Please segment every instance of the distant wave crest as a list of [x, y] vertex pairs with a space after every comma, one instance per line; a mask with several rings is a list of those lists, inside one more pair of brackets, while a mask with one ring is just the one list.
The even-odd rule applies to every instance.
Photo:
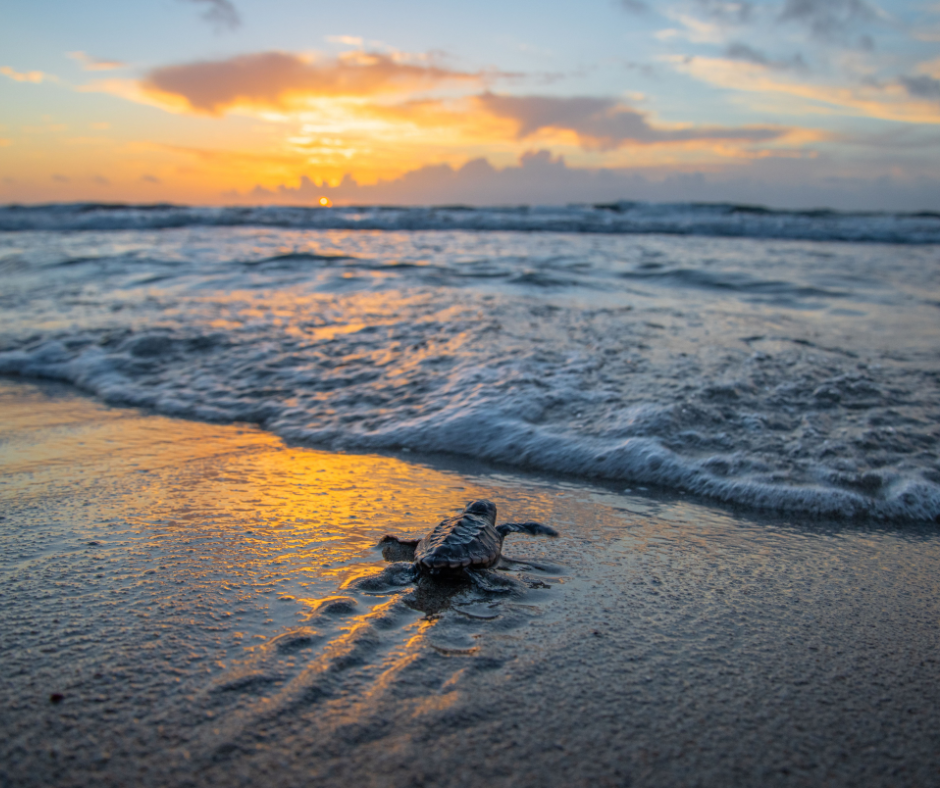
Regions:
[[613, 203], [559, 207], [537, 206], [471, 208], [463, 206], [412, 207], [362, 206], [318, 208], [296, 206], [198, 207], [163, 204], [64, 203], [32, 206], [10, 205], [0, 207], [0, 231], [92, 231], [165, 229], [196, 226], [225, 227], [251, 226], [302, 229], [355, 229], [389, 231], [448, 230], [632, 234], [664, 234], [694, 236], [772, 238], [802, 240], [916, 244], [940, 243], [940, 213], [855, 213], [826, 210], [788, 211], [755, 206], [727, 204], [617, 202]]

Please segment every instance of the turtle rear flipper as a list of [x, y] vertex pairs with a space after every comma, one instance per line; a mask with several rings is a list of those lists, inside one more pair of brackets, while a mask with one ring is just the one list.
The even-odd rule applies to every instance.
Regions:
[[497, 526], [496, 529], [504, 538], [507, 534], [515, 532], [524, 533], [531, 535], [543, 535], [553, 537], [558, 537], [558, 532], [554, 529], [541, 523], [530, 521], [515, 523], [505, 523]]
[[397, 589], [414, 582], [415, 574], [413, 565], [405, 560], [387, 565], [381, 572], [353, 581], [350, 586], [362, 592], [369, 594], [386, 594]]

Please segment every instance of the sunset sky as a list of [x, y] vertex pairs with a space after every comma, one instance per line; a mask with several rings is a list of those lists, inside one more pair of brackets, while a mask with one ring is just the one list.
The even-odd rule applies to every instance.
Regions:
[[620, 199], [738, 201], [786, 207], [940, 209], [940, 2], [872, 2], [868, 0], [584, 0], [580, 2], [365, 0], [330, 3], [308, 0], [140, 0], [136, 2], [35, 0], [6, 5], [0, 38], [0, 202], [163, 201], [206, 204], [313, 203], [322, 195], [340, 203], [562, 203]]

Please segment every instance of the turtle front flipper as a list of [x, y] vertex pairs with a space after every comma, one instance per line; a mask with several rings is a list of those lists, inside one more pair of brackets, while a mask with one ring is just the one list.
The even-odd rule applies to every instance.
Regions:
[[421, 539], [405, 539], [390, 535], [385, 535], [378, 543], [382, 550], [383, 558], [389, 561], [408, 561], [410, 562], [414, 560], [415, 550]]
[[420, 542], [420, 538], [408, 539], [386, 534], [379, 542], [379, 545], [389, 542], [393, 542], [404, 545], [415, 547]]
[[531, 535], [543, 535], [553, 537], [558, 537], [558, 532], [554, 529], [541, 523], [530, 521], [515, 523], [505, 523], [497, 526], [496, 529], [499, 534], [504, 537], [508, 534], [514, 532], [525, 533]]

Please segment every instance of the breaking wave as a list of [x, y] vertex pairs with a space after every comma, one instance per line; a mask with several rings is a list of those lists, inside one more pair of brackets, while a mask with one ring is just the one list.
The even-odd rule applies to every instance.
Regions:
[[0, 207], [0, 231], [43, 230], [130, 230], [194, 227], [267, 227], [300, 229], [447, 230], [647, 234], [919, 244], [940, 243], [940, 214], [931, 212], [909, 213], [859, 213], [824, 210], [797, 211], [775, 210], [758, 206], [723, 204], [621, 202], [560, 207], [535, 206], [474, 208], [462, 206], [413, 207], [361, 206], [318, 208], [296, 206], [200, 207], [165, 204], [68, 203], [30, 206], [10, 205]]

